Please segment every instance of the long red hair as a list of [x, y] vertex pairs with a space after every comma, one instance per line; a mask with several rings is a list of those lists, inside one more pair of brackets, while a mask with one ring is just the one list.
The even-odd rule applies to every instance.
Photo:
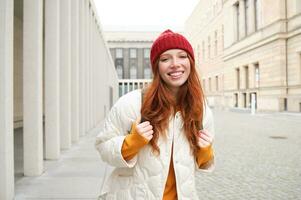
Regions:
[[183, 119], [183, 124], [184, 132], [188, 140], [194, 156], [199, 148], [197, 144], [198, 131], [202, 129], [202, 125], [204, 108], [204, 95], [196, 69], [194, 60], [188, 55], [191, 67], [190, 74], [187, 80], [179, 89], [177, 99], [174, 99], [170, 90], [160, 76], [158, 68], [159, 59], [156, 60], [155, 67], [153, 71], [154, 75], [152, 83], [145, 91], [141, 110], [141, 114], [144, 119], [150, 122], [154, 129], [153, 137], [150, 142], [154, 152], [159, 154], [160, 150], [157, 144], [158, 139], [160, 135], [165, 136], [167, 130], [170, 117], [176, 113], [176, 111], [180, 111]]

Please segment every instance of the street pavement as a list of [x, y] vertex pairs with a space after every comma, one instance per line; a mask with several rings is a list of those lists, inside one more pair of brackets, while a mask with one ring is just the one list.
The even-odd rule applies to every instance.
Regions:
[[216, 167], [214, 172], [210, 174], [199, 174], [197, 186], [199, 191], [200, 199], [229, 200], [247, 200], [252, 199], [261, 200], [296, 200], [301, 199], [301, 114], [277, 113], [268, 113], [252, 115], [248, 113], [240, 113], [234, 112], [214, 111], [216, 132], [215, 140], [216, 160]]
[[[214, 115], [216, 132], [214, 146], [215, 150], [216, 164], [215, 171], [211, 173], [198, 173], [197, 186], [200, 199], [225, 200], [247, 200], [252, 199], [261, 200], [301, 200], [301, 114], [281, 113], [263, 113], [252, 115], [248, 113], [215, 110]], [[95, 137], [99, 128], [96, 128], [68, 150], [63, 152], [60, 159], [56, 161], [45, 161], [45, 171], [40, 177], [19, 177], [16, 180], [16, 200], [30, 199], [34, 200], [39, 199], [55, 199], [59, 200], [76, 199], [96, 199], [102, 180], [104, 173], [104, 164], [100, 159], [94, 147], [94, 143]]]

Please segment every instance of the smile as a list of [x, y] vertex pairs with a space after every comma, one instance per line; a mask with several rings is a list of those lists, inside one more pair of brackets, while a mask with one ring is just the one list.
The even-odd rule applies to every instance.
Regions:
[[182, 74], [184, 74], [184, 71], [177, 71], [173, 72], [167, 73], [170, 77], [171, 75], [171, 78], [177, 78], [181, 77]]

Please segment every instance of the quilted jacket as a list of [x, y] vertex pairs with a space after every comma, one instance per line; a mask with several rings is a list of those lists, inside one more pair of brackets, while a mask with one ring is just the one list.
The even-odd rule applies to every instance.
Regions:
[[[106, 174], [101, 190], [100, 199], [125, 200], [162, 200], [164, 189], [168, 174], [171, 156], [173, 156], [174, 168], [176, 180], [177, 194], [179, 200], [198, 200], [195, 184], [196, 171], [212, 171], [214, 167], [214, 162], [205, 169], [199, 169], [196, 163], [196, 160], [192, 153], [187, 139], [182, 130], [183, 122], [180, 112], [176, 112], [175, 116], [170, 117], [167, 138], [159, 137], [158, 144], [160, 151], [160, 155], [154, 155], [151, 146], [147, 145], [141, 149], [135, 157], [129, 161], [125, 161], [122, 156], [121, 151], [122, 146], [125, 135], [129, 133], [133, 122], [140, 117], [141, 101], [141, 90], [135, 90], [121, 97], [112, 108], [109, 114], [106, 118], [101, 131], [97, 136], [95, 145], [103, 161], [109, 164], [111, 167], [105, 170]], [[206, 105], [204, 105], [205, 108], [203, 120], [203, 128], [214, 134], [213, 120], [210, 108]], [[172, 143], [174, 143], [173, 155], [171, 155], [172, 147]]]

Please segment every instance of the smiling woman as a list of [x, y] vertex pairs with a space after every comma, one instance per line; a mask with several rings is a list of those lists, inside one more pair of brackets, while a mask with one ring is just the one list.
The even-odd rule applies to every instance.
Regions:
[[174, 92], [175, 96], [180, 86], [184, 84], [187, 80], [190, 73], [190, 62], [188, 56], [188, 55], [184, 50], [176, 49], [166, 50], [163, 54], [162, 53], [159, 59], [159, 73], [161, 77], [168, 86], [168, 87]]
[[186, 199], [199, 200], [195, 184], [195, 173], [200, 170], [212, 171], [214, 166], [214, 158], [212, 145], [214, 133], [212, 114], [206, 103], [199, 79], [196, 70], [192, 46], [185, 37], [166, 29], [153, 43], [150, 54], [153, 76], [153, 82], [142, 91], [137, 89], [121, 97], [113, 107], [105, 122], [102, 130], [97, 137], [96, 146], [103, 160], [109, 164], [115, 167], [112, 173], [108, 175], [101, 191], [100, 199], [125, 199], [129, 200], [140, 199], [146, 199], [150, 200], [161, 199], [165, 200]]

